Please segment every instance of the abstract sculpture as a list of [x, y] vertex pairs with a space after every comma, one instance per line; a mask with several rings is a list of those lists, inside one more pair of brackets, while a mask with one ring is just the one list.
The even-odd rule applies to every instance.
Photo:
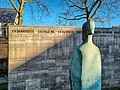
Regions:
[[71, 61], [70, 68], [70, 72], [71, 88], [73, 90], [101, 90], [101, 57], [99, 49], [93, 44], [92, 40], [92, 36], [94, 33], [94, 21], [90, 20], [83, 24], [82, 31], [82, 40], [83, 40], [82, 44], [77, 47]]

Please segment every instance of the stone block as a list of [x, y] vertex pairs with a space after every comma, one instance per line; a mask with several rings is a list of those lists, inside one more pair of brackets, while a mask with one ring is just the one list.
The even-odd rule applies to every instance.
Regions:
[[40, 85], [40, 79], [27, 79], [26, 82], [26, 90], [40, 90], [41, 86]]

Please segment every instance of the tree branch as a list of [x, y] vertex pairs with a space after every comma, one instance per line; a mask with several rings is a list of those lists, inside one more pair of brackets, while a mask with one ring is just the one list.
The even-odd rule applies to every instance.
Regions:
[[24, 7], [25, 1], [23, 0], [21, 0], [20, 11], [20, 13], [24, 13]]
[[[29, 3], [31, 16], [30, 20], [33, 19], [31, 20], [35, 22], [36, 21], [34, 15], [34, 11], [32, 5]], [[33, 23], [33, 22], [32, 21], [32, 23]]]
[[70, 18], [59, 16], [61, 18], [68, 20], [79, 20], [85, 18], [87, 17], [83, 17], [75, 18], [77, 17], [71, 18]]
[[84, 8], [79, 6], [72, 1], [70, 0], [68, 1], [71, 2], [73, 5], [82, 10], [86, 9]]
[[105, 22], [100, 19], [96, 19], [98, 20], [94, 20], [94, 22]]
[[99, 1], [100, 0], [96, 0], [91, 7], [89, 13], [91, 13], [93, 9], [97, 4]]
[[74, 18], [79, 17], [86, 15], [87, 14], [83, 14], [75, 16], [76, 17]]
[[13, 0], [10, 0], [11, 3], [14, 8], [18, 13], [19, 11]]
[[85, 8], [86, 9], [87, 21], [89, 19], [89, 15], [88, 6], [88, 0], [84, 0]]
[[89, 18], [93, 18], [96, 14], [98, 11], [104, 0], [100, 0], [99, 4], [92, 16]]
[[17, 0], [20, 5], [21, 3], [21, 1], [19, 0]]

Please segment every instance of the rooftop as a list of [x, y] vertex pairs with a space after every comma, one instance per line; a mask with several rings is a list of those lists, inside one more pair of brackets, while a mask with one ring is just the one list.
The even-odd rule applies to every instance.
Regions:
[[3, 23], [13, 23], [15, 20], [15, 16], [16, 18], [17, 13], [14, 9], [8, 8], [0, 8], [0, 22]]

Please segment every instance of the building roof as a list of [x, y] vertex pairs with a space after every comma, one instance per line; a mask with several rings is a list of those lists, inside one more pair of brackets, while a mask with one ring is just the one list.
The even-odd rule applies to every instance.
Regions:
[[16, 15], [17, 15], [17, 13], [14, 9], [8, 8], [0, 8], [0, 22], [3, 23], [14, 23]]
[[112, 26], [112, 28], [120, 28], [120, 24], [119, 26]]

